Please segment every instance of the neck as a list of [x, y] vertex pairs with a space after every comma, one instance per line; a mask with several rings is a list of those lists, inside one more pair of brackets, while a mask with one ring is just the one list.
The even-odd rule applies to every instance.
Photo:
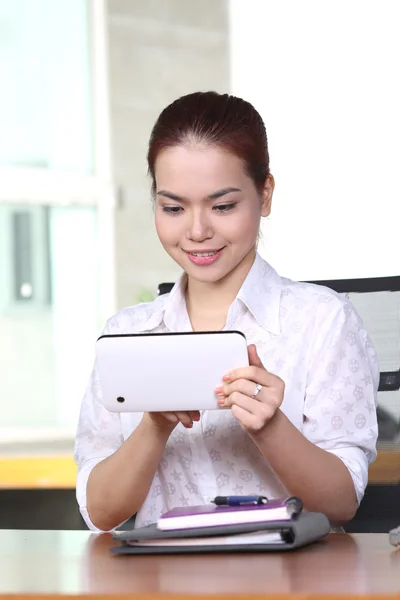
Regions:
[[206, 329], [215, 330], [222, 329], [225, 324], [229, 308], [236, 297], [254, 262], [255, 258], [255, 250], [253, 249], [230, 274], [217, 282], [211, 283], [200, 282], [189, 277], [186, 292], [186, 299], [187, 311], [194, 330]]

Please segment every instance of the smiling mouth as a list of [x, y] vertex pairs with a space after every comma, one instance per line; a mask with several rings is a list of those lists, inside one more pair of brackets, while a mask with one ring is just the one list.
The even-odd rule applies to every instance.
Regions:
[[196, 251], [185, 251], [186, 253], [196, 257], [209, 257], [214, 256], [224, 248], [221, 248], [217, 250], [206, 251], [208, 252], [202, 251], [204, 252]]
[[216, 250], [200, 251], [185, 251], [188, 258], [191, 263], [200, 267], [204, 267], [212, 265], [218, 261], [224, 249], [224, 247]]

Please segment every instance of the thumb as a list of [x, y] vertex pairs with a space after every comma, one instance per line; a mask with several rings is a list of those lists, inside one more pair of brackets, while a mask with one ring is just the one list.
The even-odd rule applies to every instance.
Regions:
[[260, 368], [264, 368], [260, 358], [259, 357], [256, 348], [257, 347], [253, 344], [252, 344], [248, 346], [248, 350], [249, 362], [251, 366], [255, 366]]

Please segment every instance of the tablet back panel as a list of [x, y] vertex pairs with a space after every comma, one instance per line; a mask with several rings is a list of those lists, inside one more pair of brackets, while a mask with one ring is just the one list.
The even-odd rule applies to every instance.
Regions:
[[107, 335], [99, 337], [96, 346], [97, 366], [104, 406], [111, 412], [136, 412], [220, 409], [215, 393], [215, 387], [221, 384], [223, 375], [229, 370], [248, 365], [247, 343], [243, 334], [236, 331], [216, 332]]

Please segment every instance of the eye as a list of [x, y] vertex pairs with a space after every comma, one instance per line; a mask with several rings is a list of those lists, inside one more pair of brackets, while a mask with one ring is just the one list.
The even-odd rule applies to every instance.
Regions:
[[216, 205], [213, 209], [217, 211], [217, 212], [224, 213], [229, 211], [233, 209], [237, 204], [236, 202], [233, 203]]
[[163, 206], [162, 209], [162, 211], [168, 214], [174, 215], [174, 216], [178, 214], [183, 210], [182, 207], [178, 206]]

